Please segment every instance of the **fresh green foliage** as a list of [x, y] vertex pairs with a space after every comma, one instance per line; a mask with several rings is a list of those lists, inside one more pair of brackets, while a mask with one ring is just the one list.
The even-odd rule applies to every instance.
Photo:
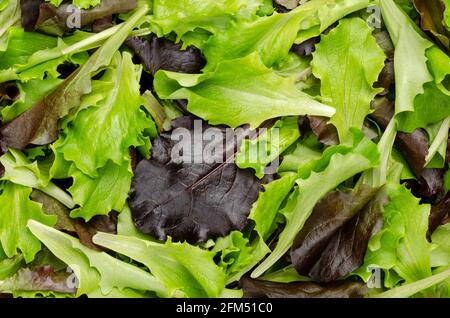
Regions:
[[215, 71], [197, 75], [161, 71], [156, 74], [155, 81], [155, 89], [161, 99], [185, 99], [189, 100], [188, 111], [206, 120], [211, 124], [225, 124], [231, 127], [238, 127], [244, 124], [250, 124], [254, 129], [266, 120], [282, 116], [306, 115], [331, 116], [335, 113], [334, 109], [319, 102], [296, 88], [294, 84], [294, 79], [281, 77], [263, 65], [258, 54], [254, 53], [246, 57], [236, 60], [224, 61], [218, 65]]
[[286, 217], [286, 227], [280, 235], [278, 243], [276, 247], [265, 261], [258, 266], [252, 274], [252, 277], [259, 277], [266, 271], [288, 251], [297, 233], [303, 226], [310, 215], [316, 203], [328, 192], [334, 189], [343, 182], [355, 175], [377, 165], [379, 161], [379, 154], [374, 144], [356, 130], [352, 130], [352, 132], [346, 140], [340, 146], [332, 147], [326, 150], [321, 158], [309, 166], [305, 167], [299, 171], [299, 178], [296, 180], [297, 186], [295, 190], [290, 196], [284, 208], [281, 212]]
[[86, 295], [93, 297], [130, 297], [143, 296], [143, 292], [147, 291], [151, 291], [155, 292], [161, 296], [168, 296], [167, 291], [161, 283], [153, 276], [147, 272], [132, 265], [117, 259], [104, 252], [95, 251], [84, 246], [78, 240], [67, 234], [63, 233], [45, 225], [35, 221], [29, 221], [28, 227], [33, 234], [57, 257], [67, 264], [76, 276], [77, 296]]
[[[344, 139], [350, 128], [361, 129], [366, 116], [370, 113], [370, 105], [376, 94], [380, 93], [380, 89], [372, 88], [384, 66], [385, 55], [372, 35], [372, 29], [360, 18], [342, 19], [338, 26], [327, 35], [322, 36], [320, 43], [317, 47], [312, 64], [314, 75], [321, 80], [321, 95], [328, 104], [336, 108], [336, 114], [332, 117], [330, 122], [337, 128], [340, 140]], [[361, 45], [354, 46], [355, 41]]]
[[187, 243], [172, 243], [169, 239], [165, 244], [157, 243], [136, 238], [102, 233], [98, 233], [94, 238], [95, 243], [129, 257], [147, 266], [153, 275], [164, 284], [170, 295], [180, 294], [189, 297], [219, 297], [225, 286], [225, 276], [221, 268], [216, 265], [213, 260], [214, 253], [200, 249]]
[[9, 182], [0, 182], [0, 242], [7, 257], [11, 258], [18, 255], [19, 251], [23, 254], [24, 260], [28, 263], [32, 261], [41, 248], [40, 242], [31, 234], [26, 225], [29, 220], [35, 220], [51, 226], [56, 223], [56, 218], [45, 214], [42, 210], [41, 204], [31, 201], [30, 196], [32, 189]]
[[246, 140], [242, 143], [240, 152], [237, 156], [235, 161], [237, 166], [242, 169], [250, 168], [254, 169], [258, 178], [262, 178], [265, 174], [265, 167], [276, 159], [290, 146], [300, 137], [298, 125], [298, 119], [295, 117], [287, 117], [284, 119], [279, 121], [265, 133], [253, 140]]

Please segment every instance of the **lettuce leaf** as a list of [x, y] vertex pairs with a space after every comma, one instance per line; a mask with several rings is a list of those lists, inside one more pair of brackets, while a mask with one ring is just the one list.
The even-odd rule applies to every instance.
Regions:
[[[109, 159], [118, 166], [122, 166], [130, 161], [129, 154], [129, 147], [142, 147], [150, 149], [150, 139], [144, 135], [146, 129], [154, 126], [152, 119], [147, 116], [141, 107], [144, 103], [140, 95], [139, 84], [142, 68], [133, 64], [130, 53], [123, 53], [122, 58], [119, 54], [115, 58], [114, 69], [107, 71], [100, 80], [102, 85], [96, 85], [90, 94], [85, 96], [82, 105], [88, 107], [80, 111], [77, 115], [63, 131], [62, 135], [55, 144], [54, 149], [63, 154], [64, 159], [75, 164], [76, 168], [88, 176], [97, 178], [99, 169], [105, 166]], [[90, 106], [91, 100], [96, 100], [98, 95], [102, 100]]]
[[32, 219], [51, 226], [56, 223], [56, 217], [47, 215], [42, 211], [42, 207], [39, 203], [33, 202], [30, 198], [31, 188], [26, 187], [9, 182], [0, 182], [0, 242], [6, 255], [10, 258], [18, 255], [19, 250], [23, 254], [24, 260], [28, 263], [32, 261], [37, 253], [41, 248], [39, 240], [34, 237], [26, 227], [27, 222]]
[[359, 131], [352, 129], [350, 135], [341, 145], [328, 148], [319, 160], [300, 169], [299, 174], [299, 178], [296, 180], [297, 186], [294, 192], [290, 195], [286, 205], [281, 212], [286, 217], [286, 225], [282, 233], [280, 234], [278, 243], [276, 247], [269, 256], [252, 272], [251, 276], [255, 278], [260, 276], [265, 272], [283, 256], [290, 248], [296, 235], [302, 228], [306, 221], [310, 216], [315, 205], [325, 194], [334, 189], [343, 182], [357, 174], [378, 165], [379, 161], [379, 154], [376, 145], [369, 140]]
[[265, 240], [267, 240], [274, 230], [276, 225], [276, 220], [281, 206], [293, 188], [297, 177], [295, 173], [287, 173], [277, 180], [273, 181], [266, 185], [264, 185], [264, 191], [260, 193], [258, 200], [254, 203], [248, 219], [255, 221], [255, 229], [259, 236]]
[[115, 258], [103, 252], [96, 251], [88, 248], [81, 244], [76, 238], [35, 221], [28, 221], [28, 227], [33, 234], [57, 257], [62, 261], [67, 264], [76, 276], [74, 283], [77, 287], [77, 291], [76, 296], [86, 295], [93, 298], [104, 297], [142, 297], [144, 291], [152, 291], [157, 293], [160, 297], [169, 296], [167, 289], [153, 276], [144, 270]]
[[177, 35], [178, 39], [183, 38], [183, 42], [189, 43], [191, 40], [185, 41], [187, 35], [194, 36], [188, 33], [196, 32], [195, 36], [199, 35], [206, 40], [211, 33], [223, 32], [227, 30], [231, 22], [235, 17], [245, 19], [249, 19], [254, 16], [260, 7], [264, 4], [264, 0], [226, 0], [222, 1], [206, 0], [180, 0], [176, 1], [168, 0], [154, 0], [152, 22], [156, 34], [160, 37], [167, 35], [173, 32]]
[[260, 54], [262, 60], [266, 66], [270, 67], [286, 59], [293, 44], [302, 42], [320, 34], [338, 20], [351, 13], [367, 7], [371, 4], [371, 0], [311, 0], [303, 4], [286, 14], [275, 13], [269, 16], [259, 18], [254, 21], [241, 21], [234, 23], [224, 32], [218, 32], [205, 44], [204, 51], [208, 61], [208, 69], [212, 69], [222, 61], [232, 59], [241, 58], [256, 51]]
[[162, 282], [172, 296], [175, 293], [180, 294], [186, 297], [219, 297], [225, 287], [225, 275], [221, 268], [216, 265], [213, 260], [215, 253], [201, 249], [187, 243], [173, 243], [169, 239], [165, 244], [157, 243], [132, 237], [114, 235], [103, 233], [98, 233], [94, 238], [94, 243], [129, 257], [134, 260], [143, 264], [149, 268], [152, 274]]
[[50, 176], [48, 171], [48, 167], [37, 161], [31, 162], [28, 159], [24, 154], [19, 151], [12, 149], [0, 158], [0, 162], [3, 166], [5, 170], [4, 174], [0, 179], [1, 180], [6, 180], [23, 186], [37, 189], [56, 199], [67, 207], [71, 209], [75, 206], [75, 204], [70, 196], [66, 192], [55, 185], [54, 183], [50, 182]]
[[435, 45], [425, 37], [423, 33], [408, 16], [391, 0], [384, 0], [380, 2], [382, 14], [391, 38], [395, 46], [395, 52], [394, 61], [396, 85], [396, 111], [399, 131], [412, 132], [417, 128], [436, 123], [450, 116], [450, 110], [445, 106], [450, 100], [448, 90], [441, 84], [446, 75], [450, 73], [450, 58]]
[[0, 3], [1, 10], [0, 11], [0, 53], [6, 49], [6, 40], [5, 36], [12, 26], [17, 25], [20, 21], [20, 0], [5, 0]]
[[[264, 178], [266, 167], [278, 157], [300, 137], [297, 117], [287, 117], [280, 120], [271, 128], [254, 140], [244, 140], [241, 146], [240, 152], [236, 156], [235, 162], [238, 167], [242, 169], [250, 168], [254, 169], [258, 178]], [[274, 172], [268, 173], [273, 175]]]
[[[372, 30], [365, 21], [359, 18], [341, 19], [339, 25], [328, 34], [321, 37], [321, 41], [316, 47], [312, 64], [314, 75], [321, 80], [321, 95], [328, 104], [336, 108], [336, 114], [332, 117], [330, 122], [337, 128], [340, 140], [344, 139], [350, 128], [362, 129], [365, 118], [371, 111], [370, 107], [372, 99], [383, 90], [381, 88], [372, 88], [384, 66], [385, 56], [372, 34]], [[360, 44], [355, 46], [355, 42]]]
[[140, 19], [148, 12], [148, 6], [144, 6], [137, 10], [129, 20], [122, 24], [117, 32], [110, 38], [84, 63], [82, 67], [70, 76], [55, 90], [27, 111], [6, 125], [2, 126], [0, 130], [1, 134], [1, 142], [3, 147], [8, 146], [18, 149], [22, 149], [29, 145], [45, 145], [51, 143], [57, 139], [59, 131], [59, 120], [72, 113], [77, 112], [82, 96], [91, 91], [91, 76], [100, 69], [109, 64], [119, 48], [132, 30], [140, 21]]
[[163, 99], [188, 99], [188, 111], [208, 121], [211, 125], [224, 124], [234, 128], [246, 124], [250, 124], [252, 128], [256, 128], [266, 120], [283, 116], [291, 116], [308, 114], [328, 117], [334, 115], [335, 109], [316, 101], [308, 95], [298, 90], [295, 86], [293, 78], [284, 78], [277, 75], [270, 69], [266, 68], [256, 52], [241, 59], [225, 61], [219, 64], [215, 71], [202, 74], [184, 74], [165, 71], [159, 71], [155, 76], [154, 86], [159, 97]]
[[70, 215], [74, 218], [82, 218], [86, 221], [97, 215], [106, 215], [113, 210], [120, 212], [125, 206], [131, 184], [132, 174], [130, 162], [125, 162], [120, 166], [108, 160], [105, 166], [99, 169], [97, 177], [92, 178], [79, 171], [72, 173], [74, 181], [73, 185], [68, 190], [72, 195], [74, 201], [79, 207], [71, 211]]
[[37, 79], [31, 80], [25, 83], [18, 83], [18, 87], [20, 91], [20, 95], [19, 99], [15, 101], [12, 105], [6, 107], [1, 110], [1, 114], [3, 122], [9, 122], [16, 118], [33, 106], [37, 102], [53, 91], [60, 83], [61, 85], [62, 80], [51, 76], [49, 76], [43, 80]]
[[385, 281], [385, 287], [393, 287], [397, 280], [395, 276], [399, 276], [407, 283], [411, 283], [428, 277], [432, 275], [430, 260], [431, 244], [427, 242], [426, 235], [428, 228], [428, 219], [430, 211], [430, 206], [426, 204], [419, 204], [419, 199], [415, 198], [403, 185], [387, 184], [387, 191], [390, 201], [385, 207], [384, 212], [384, 225], [382, 230], [369, 241], [368, 249], [365, 259], [365, 264], [358, 272], [366, 280], [370, 275], [371, 269], [378, 268], [394, 271], [396, 275], [389, 274]]

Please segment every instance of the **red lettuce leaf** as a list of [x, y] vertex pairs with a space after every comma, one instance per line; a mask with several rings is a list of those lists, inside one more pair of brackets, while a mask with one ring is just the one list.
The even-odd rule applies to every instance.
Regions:
[[244, 296], [248, 298], [362, 298], [367, 295], [369, 291], [367, 285], [362, 282], [356, 281], [342, 281], [325, 284], [319, 284], [311, 282], [282, 283], [256, 280], [248, 278], [242, 278], [240, 284], [244, 291]]
[[[135, 224], [139, 230], [160, 240], [164, 240], [169, 236], [178, 241], [187, 241], [191, 243], [204, 242], [209, 239], [225, 236], [234, 230], [243, 230], [247, 223], [247, 217], [262, 188], [262, 181], [258, 180], [250, 170], [239, 170], [234, 163], [234, 155], [239, 146], [242, 136], [237, 136], [235, 140], [224, 144], [222, 140], [214, 140], [223, 144], [223, 153], [218, 154], [221, 159], [225, 159], [227, 153], [232, 154], [231, 159], [222, 163], [214, 163], [214, 158], [205, 155], [201, 163], [183, 162], [174, 162], [171, 157], [171, 153], [177, 143], [178, 138], [172, 139], [172, 132], [162, 133], [154, 142], [152, 160], [142, 160], [137, 166], [130, 194], [129, 202]], [[173, 128], [185, 128], [190, 134], [192, 140], [195, 119], [191, 117], [183, 117], [173, 121]], [[225, 138], [224, 127], [216, 127], [216, 131], [221, 132]], [[201, 153], [210, 141], [202, 141]], [[212, 127], [203, 122], [202, 126], [203, 131]]]
[[202, 56], [201, 52], [197, 49], [189, 47], [185, 50], [181, 50], [182, 44], [176, 44], [164, 38], [159, 38], [153, 37], [149, 40], [137, 37], [131, 37], [126, 41], [126, 45], [128, 46], [134, 51], [148, 71], [153, 75], [160, 69], [170, 71], [182, 73], [190, 73], [192, 74], [199, 73], [206, 63]]

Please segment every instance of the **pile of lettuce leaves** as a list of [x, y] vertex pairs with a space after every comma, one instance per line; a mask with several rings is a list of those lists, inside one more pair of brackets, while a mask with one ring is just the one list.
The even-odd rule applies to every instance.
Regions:
[[[450, 0], [107, 0], [0, 0], [0, 297], [338, 297], [450, 297], [450, 138]], [[178, 140], [184, 136], [192, 142], [180, 152]]]

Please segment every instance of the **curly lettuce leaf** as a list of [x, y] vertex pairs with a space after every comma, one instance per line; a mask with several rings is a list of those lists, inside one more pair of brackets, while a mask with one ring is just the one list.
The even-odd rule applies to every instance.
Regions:
[[66, 116], [77, 112], [82, 97], [91, 91], [91, 77], [101, 68], [109, 65], [115, 54], [134, 27], [139, 24], [140, 20], [148, 12], [148, 6], [143, 6], [134, 13], [127, 21], [120, 25], [116, 33], [109, 38], [83, 65], [81, 68], [72, 74], [55, 90], [28, 110], [8, 124], [1, 127], [1, 142], [3, 147], [7, 146], [19, 149], [23, 149], [29, 145], [46, 145], [53, 142], [57, 139], [59, 132], [59, 121]]
[[124, 255], [147, 266], [152, 274], [162, 282], [169, 292], [169, 294], [175, 294], [182, 295], [186, 297], [219, 297], [225, 287], [225, 275], [221, 268], [215, 264], [213, 258], [215, 253], [201, 249], [187, 243], [174, 243], [169, 240], [164, 244], [144, 240], [137, 238], [103, 233], [99, 233], [93, 238], [94, 243]]
[[252, 128], [256, 128], [266, 120], [278, 117], [287, 116], [303, 115], [307, 114], [330, 117], [336, 112], [333, 108], [316, 101], [308, 95], [298, 90], [295, 86], [293, 78], [284, 78], [277, 75], [270, 69], [264, 66], [256, 52], [241, 59], [225, 61], [219, 64], [215, 71], [202, 74], [184, 74], [165, 71], [159, 71], [155, 76], [154, 87], [160, 98], [165, 99], [185, 99], [189, 100], [187, 108], [190, 112], [208, 121], [211, 125], [224, 124], [234, 128], [246, 124], [250, 124]]
[[259, 18], [254, 21], [241, 21], [234, 23], [224, 32], [218, 32], [205, 44], [204, 51], [208, 61], [208, 68], [211, 69], [225, 59], [232, 59], [241, 58], [256, 51], [260, 54], [262, 60], [266, 66], [270, 67], [286, 59], [291, 48], [294, 43], [300, 43], [318, 35], [344, 16], [370, 6], [371, 0], [313, 0], [305, 3], [285, 14], [275, 13], [269, 16]]
[[373, 86], [384, 66], [385, 56], [383, 51], [378, 45], [372, 34], [372, 30], [365, 21], [359, 18], [341, 19], [339, 25], [328, 34], [321, 37], [321, 41], [316, 47], [312, 64], [314, 75], [321, 80], [321, 96], [332, 106], [336, 108], [336, 114], [332, 117], [330, 122], [337, 128], [340, 140], [344, 139], [350, 128], [362, 129], [365, 118], [371, 111], [370, 107], [372, 99], [383, 90]]
[[195, 42], [200, 43], [207, 39], [213, 33], [215, 33], [227, 31], [233, 19], [250, 19], [255, 16], [259, 8], [265, 5], [265, 0], [225, 0], [221, 1], [209, 0], [180, 0], [176, 1], [168, 0], [153, 0], [153, 14], [151, 22], [155, 32], [160, 38], [173, 32], [177, 35], [178, 39], [182, 38], [184, 42]]
[[390, 201], [385, 207], [384, 212], [384, 225], [381, 231], [369, 241], [368, 249], [365, 259], [365, 263], [361, 269], [357, 272], [366, 280], [370, 275], [371, 269], [376, 268], [384, 269], [388, 275], [385, 280], [385, 287], [393, 287], [399, 279], [403, 279], [407, 283], [412, 283], [428, 277], [432, 275], [430, 262], [431, 244], [427, 241], [426, 236], [428, 228], [428, 219], [430, 211], [430, 206], [426, 204], [420, 204], [418, 199], [411, 194], [403, 185], [397, 184], [387, 184], [387, 191]]
[[240, 151], [236, 157], [235, 162], [238, 167], [242, 169], [250, 168], [254, 169], [258, 178], [263, 178], [266, 172], [266, 167], [278, 157], [300, 137], [297, 117], [287, 117], [280, 120], [271, 128], [267, 130], [264, 134], [253, 140], [249, 140], [247, 139], [242, 143]]
[[79, 171], [76, 171], [71, 174], [74, 180], [73, 185], [68, 190], [72, 195], [74, 201], [79, 207], [71, 211], [70, 216], [74, 218], [82, 218], [86, 221], [97, 215], [106, 215], [113, 210], [118, 212], [122, 211], [125, 206], [129, 190], [131, 186], [132, 173], [129, 161], [126, 161], [120, 166], [109, 160], [105, 165], [97, 171], [98, 177], [90, 177]]
[[108, 82], [104, 85], [97, 85], [98, 91], [93, 89], [91, 93], [86, 96], [82, 104], [89, 105], [89, 101], [96, 100], [98, 96], [103, 99], [92, 106], [80, 111], [70, 124], [63, 130], [63, 134], [55, 144], [55, 150], [63, 154], [64, 159], [75, 164], [76, 168], [88, 176], [93, 177], [98, 177], [98, 169], [104, 167], [109, 159], [120, 167], [129, 161], [129, 147], [142, 147], [150, 149], [150, 139], [144, 135], [146, 129], [155, 125], [141, 108], [143, 101], [140, 94], [139, 83], [142, 67], [133, 64], [131, 55], [124, 52], [122, 57], [116, 56], [115, 61], [117, 65], [103, 76], [101, 81]]
[[0, 52], [6, 50], [6, 40], [7, 42], [6, 36], [11, 27], [19, 23], [20, 21], [20, 0], [4, 0], [0, 2], [0, 34]]
[[95, 35], [85, 32], [78, 32], [71, 36], [63, 38], [59, 38], [35, 32], [25, 32], [22, 28], [12, 27], [9, 31], [6, 44], [8, 49], [1, 53], [0, 51], [0, 82], [4, 82], [18, 79], [27, 82], [33, 79], [44, 79], [46, 74], [55, 77], [59, 76], [57, 69], [59, 65], [65, 62], [70, 62], [77, 65], [83, 64], [88, 58], [87, 50], [91, 48], [93, 43], [98, 43], [99, 35]]
[[218, 238], [211, 252], [220, 253], [220, 260], [219, 264], [225, 271], [227, 284], [237, 281], [268, 253], [270, 250], [262, 240], [258, 239], [252, 242], [241, 233], [243, 232], [235, 231], [224, 237]]
[[259, 236], [265, 240], [272, 234], [276, 226], [276, 221], [279, 214], [279, 210], [286, 198], [294, 187], [297, 176], [295, 173], [287, 173], [277, 180], [273, 181], [266, 185], [264, 185], [264, 191], [260, 193], [258, 199], [254, 204], [250, 213], [249, 218], [255, 222], [255, 229]]
[[28, 221], [28, 228], [55, 256], [68, 265], [76, 276], [77, 296], [85, 295], [96, 298], [101, 297], [142, 297], [143, 292], [148, 291], [156, 292], [160, 297], [169, 296], [166, 289], [154, 276], [139, 268], [115, 258], [104, 252], [95, 251], [84, 246], [76, 239], [71, 236], [35, 221]]
[[23, 186], [37, 189], [54, 198], [69, 208], [73, 208], [75, 204], [70, 196], [64, 191], [51, 182], [50, 181], [50, 176], [47, 168], [37, 161], [31, 162], [28, 159], [24, 154], [19, 151], [12, 149], [0, 158], [0, 162], [3, 166], [5, 170], [4, 174], [0, 179], [1, 180], [6, 180]]
[[42, 207], [39, 203], [33, 202], [30, 198], [31, 188], [26, 187], [9, 182], [2, 182], [0, 186], [0, 242], [6, 255], [11, 258], [19, 254], [19, 250], [23, 254], [24, 260], [28, 263], [32, 261], [37, 253], [42, 248], [39, 240], [34, 237], [26, 227], [27, 222], [32, 219], [51, 226], [56, 223], [56, 217], [47, 215], [43, 212]]
[[252, 272], [251, 276], [255, 278], [260, 276], [264, 273], [282, 257], [290, 248], [296, 235], [301, 229], [311, 214], [313, 209], [316, 204], [325, 194], [334, 189], [343, 182], [361, 172], [377, 166], [379, 162], [379, 153], [375, 144], [370, 141], [359, 131], [352, 129], [351, 133], [341, 145], [328, 148], [320, 159], [311, 164], [307, 165], [299, 170], [299, 178], [296, 180], [297, 186], [295, 190], [289, 197], [286, 205], [281, 212], [286, 217], [286, 224], [285, 228], [281, 234], [277, 245], [270, 255]]
[[435, 45], [425, 37], [423, 33], [407, 15], [391, 0], [382, 0], [380, 4], [383, 17], [391, 38], [395, 46], [394, 66], [395, 70], [396, 94], [396, 111], [399, 131], [411, 132], [420, 127], [424, 129], [427, 125], [436, 123], [450, 116], [450, 110], [446, 106], [450, 100], [449, 92], [442, 83], [446, 75], [450, 73], [450, 58]]

